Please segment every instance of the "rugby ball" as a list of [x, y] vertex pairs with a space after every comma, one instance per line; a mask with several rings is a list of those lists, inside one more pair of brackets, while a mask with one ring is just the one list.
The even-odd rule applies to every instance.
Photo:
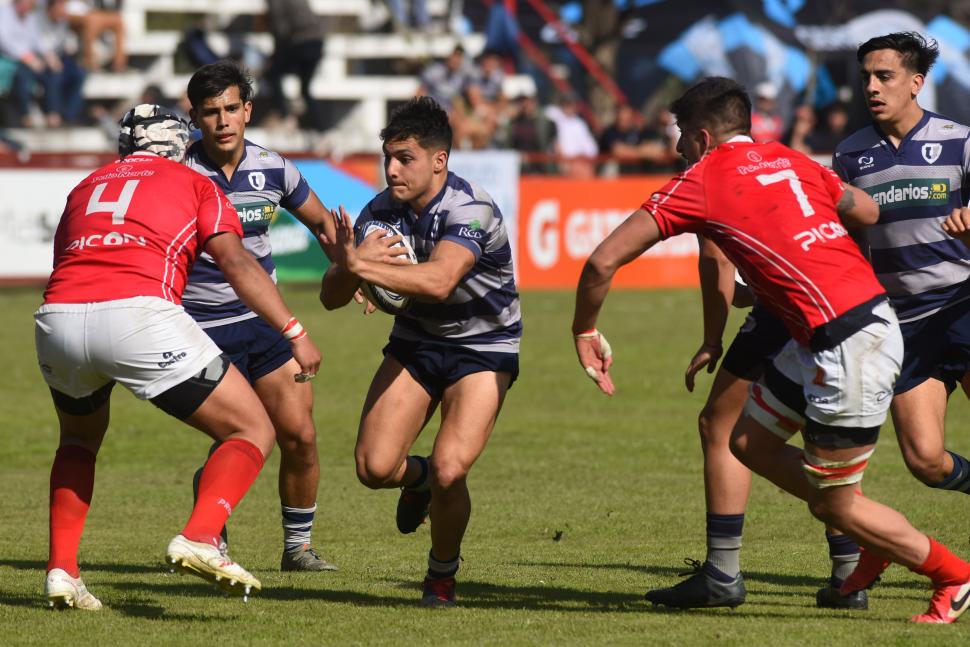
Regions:
[[[361, 290], [366, 298], [380, 310], [389, 314], [396, 315], [406, 310], [411, 301], [410, 297], [405, 296], [366, 281], [362, 281]], [[385, 236], [398, 236], [402, 235], [401, 231], [390, 223], [379, 221], [370, 221], [360, 229], [356, 239], [356, 245], [360, 244], [362, 240], [376, 230], [381, 230], [386, 232]], [[416, 255], [407, 238], [403, 237], [401, 242], [397, 243], [393, 246], [403, 248], [407, 250], [406, 258], [413, 264], [418, 263]]]

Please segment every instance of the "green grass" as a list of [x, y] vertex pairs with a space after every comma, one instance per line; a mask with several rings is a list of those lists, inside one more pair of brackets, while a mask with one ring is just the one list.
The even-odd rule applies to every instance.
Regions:
[[[264, 591], [247, 604], [221, 596], [197, 580], [168, 574], [161, 563], [165, 544], [183, 525], [191, 505], [191, 477], [209, 445], [203, 436], [116, 388], [111, 428], [100, 455], [94, 500], [80, 554], [85, 581], [108, 607], [100, 614], [46, 611], [41, 594], [47, 546], [47, 480], [57, 437], [56, 421], [34, 359], [31, 313], [39, 301], [39, 290], [2, 291], [0, 406], [0, 643], [182, 644], [589, 645], [832, 645], [967, 645], [970, 622], [945, 628], [908, 625], [905, 619], [923, 610], [930, 594], [922, 579], [896, 566], [873, 593], [869, 612], [825, 612], [814, 607], [814, 593], [829, 570], [822, 528], [810, 518], [803, 505], [758, 479], [747, 518], [742, 560], [750, 597], [738, 610], [671, 612], [654, 609], [641, 598], [646, 589], [675, 582], [684, 558], [704, 555], [704, 514], [700, 451], [694, 422], [711, 379], [705, 374], [693, 396], [683, 388], [683, 369], [700, 340], [699, 298], [691, 291], [613, 293], [601, 322], [617, 353], [615, 398], [601, 397], [577, 365], [569, 333], [571, 293], [530, 293], [523, 296], [526, 329], [520, 380], [511, 391], [491, 443], [470, 477], [474, 509], [463, 552], [458, 610], [438, 612], [415, 608], [429, 540], [426, 526], [410, 537], [397, 534], [393, 520], [397, 492], [368, 490], [355, 481], [352, 452], [360, 406], [392, 320], [381, 314], [362, 317], [356, 307], [329, 314], [318, 307], [312, 287], [286, 287], [286, 298], [325, 353], [324, 378], [314, 382], [322, 476], [314, 543], [342, 569], [334, 574], [281, 574], [278, 570], [281, 535], [276, 487], [277, 453], [229, 524], [233, 556], [263, 579]], [[967, 556], [968, 500], [959, 494], [935, 492], [917, 483], [903, 467], [889, 426], [864, 482], [870, 495], [902, 510], [918, 525]], [[950, 447], [970, 453], [968, 404], [961, 395], [950, 405]], [[433, 426], [419, 441], [419, 449], [429, 449]]]

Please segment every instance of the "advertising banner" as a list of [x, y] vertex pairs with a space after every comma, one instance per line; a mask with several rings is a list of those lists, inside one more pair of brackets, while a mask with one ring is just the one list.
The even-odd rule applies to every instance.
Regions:
[[46, 169], [12, 170], [4, 169], [0, 174], [0, 192], [7, 206], [4, 218], [0, 219], [0, 280], [46, 279], [52, 270], [53, 252], [53, 237], [70, 190], [93, 170], [52, 170]]
[[[520, 184], [519, 253], [519, 286], [524, 289], [575, 288], [584, 263], [599, 243], [670, 178], [666, 176], [642, 176], [634, 178], [579, 180], [559, 178], [523, 178]], [[698, 286], [696, 237], [684, 235], [660, 242], [646, 253], [620, 270], [613, 281], [613, 287], [635, 288], [688, 287]]]

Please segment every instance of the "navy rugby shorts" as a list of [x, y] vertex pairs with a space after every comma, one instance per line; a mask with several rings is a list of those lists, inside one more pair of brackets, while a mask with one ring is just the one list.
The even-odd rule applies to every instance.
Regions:
[[203, 329], [209, 336], [230, 359], [239, 371], [252, 383], [287, 363], [293, 356], [290, 342], [284, 338], [280, 332], [274, 329], [260, 318], [256, 317], [233, 323]]
[[733, 375], [748, 381], [757, 381], [764, 373], [765, 369], [789, 340], [791, 336], [781, 320], [770, 313], [759, 303], [752, 308], [724, 356], [721, 366]]
[[954, 390], [962, 378], [970, 369], [970, 299], [923, 318], [900, 324], [904, 342], [904, 355], [901, 371], [894, 390], [896, 394], [910, 390], [930, 378], [941, 379], [950, 391]]
[[469, 374], [481, 372], [505, 372], [511, 375], [509, 386], [516, 380], [519, 372], [519, 357], [517, 353], [482, 352], [456, 346], [427, 341], [406, 341], [392, 337], [383, 350], [384, 355], [390, 355], [404, 366], [411, 376], [435, 399], [440, 399], [445, 389]]

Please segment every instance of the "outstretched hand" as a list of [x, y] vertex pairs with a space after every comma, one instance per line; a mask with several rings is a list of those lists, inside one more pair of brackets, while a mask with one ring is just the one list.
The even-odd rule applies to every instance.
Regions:
[[695, 377], [698, 372], [706, 366], [709, 374], [714, 373], [723, 351], [721, 345], [714, 345], [703, 343], [690, 362], [685, 374], [685, 384], [688, 391], [693, 392], [695, 384]]
[[587, 375], [594, 381], [603, 393], [612, 396], [616, 390], [609, 372], [609, 370], [613, 362], [612, 349], [604, 336], [594, 329], [588, 332], [574, 335], [574, 341], [578, 358]]

